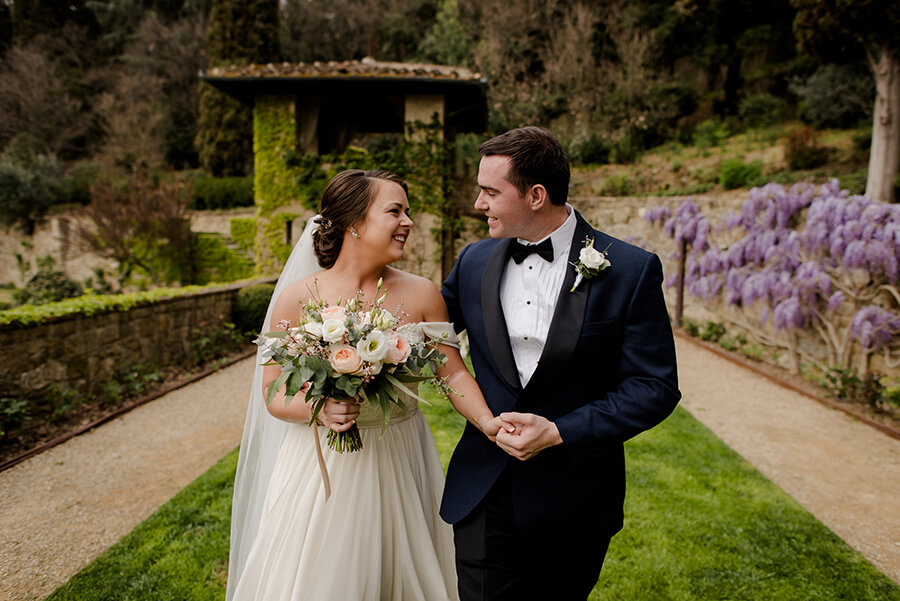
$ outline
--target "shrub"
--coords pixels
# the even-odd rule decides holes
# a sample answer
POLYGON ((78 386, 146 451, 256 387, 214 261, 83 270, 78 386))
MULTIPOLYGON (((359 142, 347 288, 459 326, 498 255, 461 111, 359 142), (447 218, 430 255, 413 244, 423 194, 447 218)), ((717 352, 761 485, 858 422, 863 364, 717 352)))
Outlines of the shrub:
POLYGON ((743 187, 761 178, 762 167, 760 161, 754 161, 751 163, 745 163, 742 159, 734 158, 722 162, 719 174, 719 182, 721 186, 727 190, 743 187))
POLYGON ((95 164, 85 161, 81 161, 72 166, 68 171, 64 179, 63 184, 61 202, 85 205, 89 204, 91 199, 91 187, 97 179, 100 174, 100 168, 95 164))
POLYGON ((241 289, 238 293, 232 311, 232 319, 238 331, 255 335, 259 334, 265 318, 266 311, 274 289, 272 284, 255 284, 241 289))
POLYGON ((792 131, 788 136, 785 153, 790 169, 812 169, 826 163, 828 159, 828 149, 819 145, 814 131, 805 126, 797 130, 792 131))
POLYGON ((253 176, 246 177, 224 177, 220 178, 206 177, 198 177, 193 180, 193 191, 191 201, 191 208, 198 210, 226 209, 237 207, 254 206, 253 176))
POLYGON ((5 154, 0 160, 0 224, 7 226, 19 225, 30 235, 38 223, 42 221, 50 207, 59 201, 63 184, 61 172, 56 157, 48 155, 40 155, 27 162, 22 162, 5 154))
POLYGON ((742 100, 739 107, 739 113, 745 126, 756 129, 760 129, 773 126, 781 120, 784 114, 784 101, 769 94, 756 94, 747 97, 742 100))
POLYGON ((874 81, 871 75, 854 65, 821 65, 813 74, 804 79, 795 79, 790 85, 790 90, 800 98, 800 108, 799 115, 802 120, 818 128, 833 127, 850 127, 867 118, 874 103, 874 81))
POLYGON ((592 131, 590 135, 576 139, 571 145, 570 156, 572 163, 578 165, 603 164, 609 162, 611 149, 610 145, 604 137, 592 131))
POLYGON ((712 118, 699 123, 694 130, 694 144, 697 148, 704 149, 718 146, 729 136, 723 124, 717 118, 712 118))
POLYGON ((40 305, 58 301, 68 298, 74 298, 82 295, 83 291, 80 285, 68 278, 67 274, 54 269, 55 263, 51 257, 47 256, 39 261, 39 269, 25 284, 23 288, 14 292, 13 295, 16 302, 21 305, 27 304, 40 305))
POLYGON ((27 400, 3 397, 0 400, 0 438, 5 438, 8 434, 19 430, 24 423, 29 419, 29 412, 27 400))
POLYGON ((610 175, 604 180, 600 188, 600 194, 608 196, 627 196, 633 193, 633 182, 628 174, 610 175))

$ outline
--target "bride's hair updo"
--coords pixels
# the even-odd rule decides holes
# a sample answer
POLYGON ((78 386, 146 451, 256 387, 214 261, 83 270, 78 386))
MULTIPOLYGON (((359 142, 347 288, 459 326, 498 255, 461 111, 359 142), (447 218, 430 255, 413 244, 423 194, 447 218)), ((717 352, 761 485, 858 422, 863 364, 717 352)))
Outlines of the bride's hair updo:
POLYGON ((337 174, 327 185, 323 192, 320 205, 319 227, 313 232, 314 249, 319 265, 326 270, 333 266, 340 252, 345 233, 349 228, 361 225, 375 196, 378 180, 386 180, 400 185, 408 197, 408 188, 406 182, 396 175, 389 172, 378 170, 348 170, 337 174))

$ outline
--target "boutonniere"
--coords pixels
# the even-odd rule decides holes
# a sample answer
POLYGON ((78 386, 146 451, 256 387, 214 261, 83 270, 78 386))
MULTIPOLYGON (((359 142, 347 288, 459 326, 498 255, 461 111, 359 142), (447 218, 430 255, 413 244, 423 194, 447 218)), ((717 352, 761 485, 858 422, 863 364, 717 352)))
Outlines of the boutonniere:
POLYGON ((583 280, 595 277, 601 272, 612 266, 607 257, 607 253, 609 245, 603 251, 599 251, 593 246, 594 242, 594 238, 586 238, 584 246, 579 253, 579 261, 573 264, 577 273, 575 281, 569 292, 574 292, 583 280))

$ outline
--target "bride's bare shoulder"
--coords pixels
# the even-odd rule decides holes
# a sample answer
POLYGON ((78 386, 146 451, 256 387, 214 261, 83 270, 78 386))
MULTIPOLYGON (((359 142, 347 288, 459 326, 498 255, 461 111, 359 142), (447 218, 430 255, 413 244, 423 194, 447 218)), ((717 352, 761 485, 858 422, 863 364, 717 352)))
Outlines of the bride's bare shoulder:
POLYGON ((298 303, 304 304, 313 298, 317 297, 316 291, 317 287, 317 276, 314 274, 291 284, 285 287, 278 296, 277 303, 294 305, 298 303))
POLYGON ((393 292, 404 299, 404 308, 411 315, 415 315, 418 321, 433 313, 437 305, 443 306, 443 301, 438 286, 430 279, 411 273, 398 270, 394 270, 391 287, 393 292))

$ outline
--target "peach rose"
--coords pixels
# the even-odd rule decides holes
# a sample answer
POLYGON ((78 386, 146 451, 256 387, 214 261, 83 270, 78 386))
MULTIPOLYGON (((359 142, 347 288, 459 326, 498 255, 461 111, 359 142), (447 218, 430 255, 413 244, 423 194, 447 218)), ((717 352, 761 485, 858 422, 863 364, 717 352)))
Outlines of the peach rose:
POLYGON ((360 369, 362 362, 355 348, 346 344, 333 346, 329 359, 332 366, 336 372, 344 374, 353 373, 360 369))
POLYGON ((320 313, 322 321, 331 320, 331 319, 343 322, 346 320, 346 313, 344 307, 337 305, 335 306, 329 306, 322 309, 320 313))
POLYGON ((388 344, 388 349, 385 361, 392 364, 400 364, 406 361, 410 355, 411 349, 407 340, 401 335, 399 335, 395 332, 390 332, 388 344))

